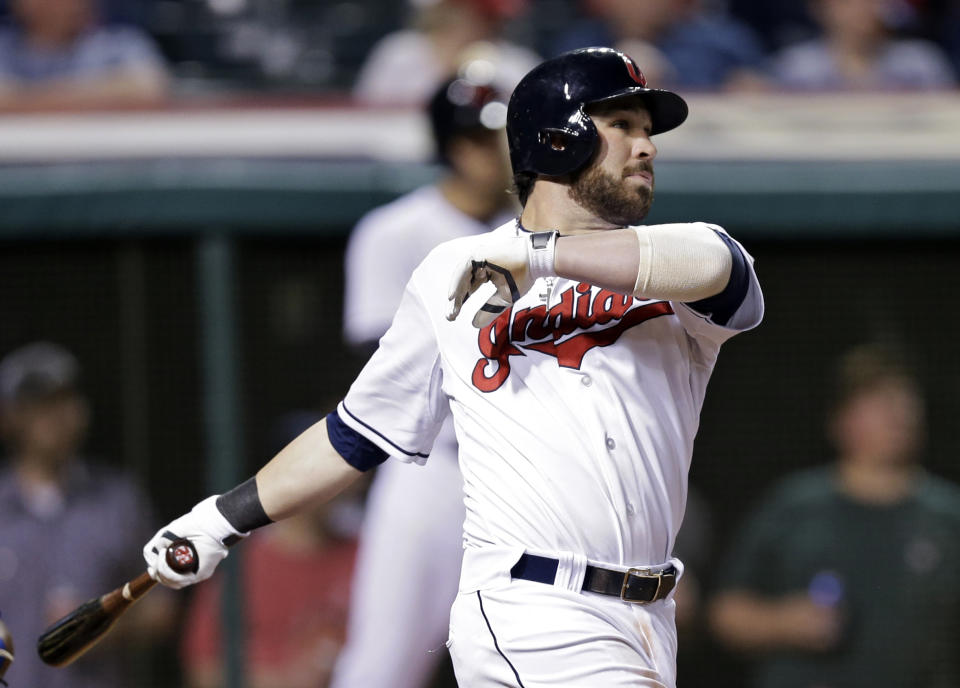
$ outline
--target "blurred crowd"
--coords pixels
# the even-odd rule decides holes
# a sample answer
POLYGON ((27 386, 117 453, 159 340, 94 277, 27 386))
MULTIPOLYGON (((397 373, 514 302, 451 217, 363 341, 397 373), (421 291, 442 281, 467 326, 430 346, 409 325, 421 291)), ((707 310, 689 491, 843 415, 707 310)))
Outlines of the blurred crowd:
POLYGON ((342 98, 353 96, 368 104, 420 104, 442 78, 471 56, 487 56, 514 81, 539 59, 578 47, 610 44, 635 56, 653 85, 689 90, 778 90, 799 91, 944 89, 955 87, 960 69, 960 7, 947 0, 795 0, 773 3, 750 0, 530 0, 349 0, 322 3, 291 0, 9 0, 0 4, 0 107, 82 107, 88 105, 143 105, 165 100, 228 93, 275 93, 342 98))
MULTIPOLYGON (((510 179, 502 138, 502 102, 518 79, 542 58, 589 45, 614 45, 637 58, 652 85, 689 91, 810 92, 953 89, 960 77, 960 5, 944 0, 443 0, 310 2, 306 0, 5 0, 0 31, 0 109, 148 107, 180 99, 233 93, 323 96, 378 106, 426 107, 442 177, 360 220, 346 253, 345 340, 367 352, 390 322, 394 306, 382 293, 397 294, 420 257, 442 240, 483 231, 516 210, 501 191, 510 179), (360 289, 376 274, 376 295, 360 289), (389 253, 396 275, 377 259, 389 253), (501 121, 487 118, 499 102, 501 121)), ((833 457, 809 457, 814 469, 789 477, 762 496, 725 553, 716 551, 709 504, 693 490, 676 552, 689 566, 677 596, 681 676, 708 680, 712 645, 749 665, 744 684, 759 686, 960 686, 960 490, 923 471, 924 396, 904 360, 880 346, 854 349, 839 361, 826 431, 835 450, 833 457)), ((15 685, 75 688, 139 685, 130 648, 157 646, 177 654, 184 686, 214 688, 223 685, 219 578, 175 604, 159 590, 124 621, 127 628, 67 671, 41 666, 29 646, 44 627, 80 603, 138 573, 137 553, 154 521, 148 499, 130 477, 88 459, 82 450, 91 415, 76 357, 58 344, 39 341, 6 353, 0 365, 0 425, 6 450, 0 468, 0 612, 26 648, 9 674, 15 685), (124 541, 106 538, 101 523, 127 523, 124 541)), ((441 662, 446 613, 459 565, 460 498, 452 432, 427 479, 389 464, 374 477, 362 526, 355 510, 367 495, 351 494, 340 504, 257 533, 247 545, 243 595, 247 624, 249 688, 359 687, 418 688, 453 685, 441 662), (379 590, 376 575, 386 569, 413 582, 379 590), (379 510, 389 501, 432 507, 431 513, 379 510), (411 568, 418 561, 431 563, 429 573, 411 568)), ((276 448, 318 417, 311 412, 281 419, 276 448)))

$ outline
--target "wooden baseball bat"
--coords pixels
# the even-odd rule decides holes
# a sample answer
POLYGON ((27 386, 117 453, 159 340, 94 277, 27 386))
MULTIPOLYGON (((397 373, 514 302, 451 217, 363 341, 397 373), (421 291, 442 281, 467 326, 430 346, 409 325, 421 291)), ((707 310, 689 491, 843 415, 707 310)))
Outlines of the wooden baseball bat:
MULTIPOLYGON (((115 590, 88 601, 50 626, 39 638, 37 647, 40 658, 49 665, 60 667, 68 665, 81 656, 96 644, 112 627, 128 608, 153 588, 156 582, 145 572, 115 590)), ((165 554, 168 565, 177 572, 185 573, 198 571, 199 563, 196 550, 189 540, 182 538, 174 540, 168 547, 165 554)))

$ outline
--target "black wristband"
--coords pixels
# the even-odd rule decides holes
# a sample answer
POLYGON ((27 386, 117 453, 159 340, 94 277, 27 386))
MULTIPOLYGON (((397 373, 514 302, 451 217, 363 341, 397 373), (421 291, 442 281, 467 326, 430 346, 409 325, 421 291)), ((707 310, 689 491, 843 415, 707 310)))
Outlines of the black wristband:
POLYGON ((216 501, 217 508, 235 530, 244 534, 255 529, 269 524, 273 522, 266 514, 260 500, 255 477, 252 477, 231 490, 218 497, 216 501))

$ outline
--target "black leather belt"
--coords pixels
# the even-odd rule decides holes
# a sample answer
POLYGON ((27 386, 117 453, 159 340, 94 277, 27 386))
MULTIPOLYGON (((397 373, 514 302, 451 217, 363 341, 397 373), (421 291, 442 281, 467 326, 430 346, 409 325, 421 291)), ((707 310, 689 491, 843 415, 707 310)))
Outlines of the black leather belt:
MULTIPOLYGON (((625 572, 597 567, 587 564, 586 570, 581 590, 617 597, 627 602, 645 604, 663 599, 675 588, 677 569, 671 565, 661 571, 655 571, 645 568, 632 568, 625 572)), ((553 585, 559 564, 557 559, 528 554, 523 554, 511 570, 512 578, 532 581, 553 585)))

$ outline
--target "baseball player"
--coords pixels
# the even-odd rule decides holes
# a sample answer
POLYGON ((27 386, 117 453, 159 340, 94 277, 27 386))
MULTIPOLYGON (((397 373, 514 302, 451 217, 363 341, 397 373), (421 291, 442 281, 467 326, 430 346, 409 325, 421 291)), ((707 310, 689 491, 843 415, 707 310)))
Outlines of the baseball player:
MULTIPOLYGON (((231 543, 251 531, 331 495, 389 456, 424 464, 445 418, 452 415, 458 441, 466 510, 463 567, 447 640, 460 686, 675 686, 676 636, 672 595, 683 565, 671 554, 682 517, 693 442, 708 379, 723 341, 761 321, 763 301, 749 254, 720 227, 700 222, 642 227, 653 193, 654 136, 680 125, 688 115, 685 101, 675 93, 649 88, 635 61, 613 49, 593 48, 567 53, 542 63, 520 81, 509 102, 507 133, 522 215, 488 234, 454 240, 436 247, 412 274, 391 327, 337 409, 286 447, 251 479, 223 495, 211 496, 160 530, 143 549, 150 573, 169 587, 182 587, 208 577, 231 543), (198 573, 175 574, 158 554, 175 535, 189 537, 200 552, 198 573)), ((403 596, 388 568, 376 582, 403 596)))
MULTIPOLYGON (((385 688, 419 688, 426 685, 438 664, 449 624, 449 609, 456 595, 462 556, 463 499, 453 424, 448 417, 433 444, 430 461, 423 468, 400 461, 385 461, 377 470, 368 495, 354 581, 347 640, 334 673, 332 688, 379 686, 385 688), (383 570, 393 570, 393 587, 378 585, 383 570)), ((507 191, 511 181, 505 134, 507 99, 486 79, 471 77, 477 70, 466 64, 457 77, 445 81, 429 101, 427 110, 438 157, 444 170, 440 179, 364 216, 353 231, 346 251, 345 337, 354 347, 375 349, 377 341, 388 329, 410 275, 432 248, 445 241, 477 235, 510 220, 516 207, 507 191)))

